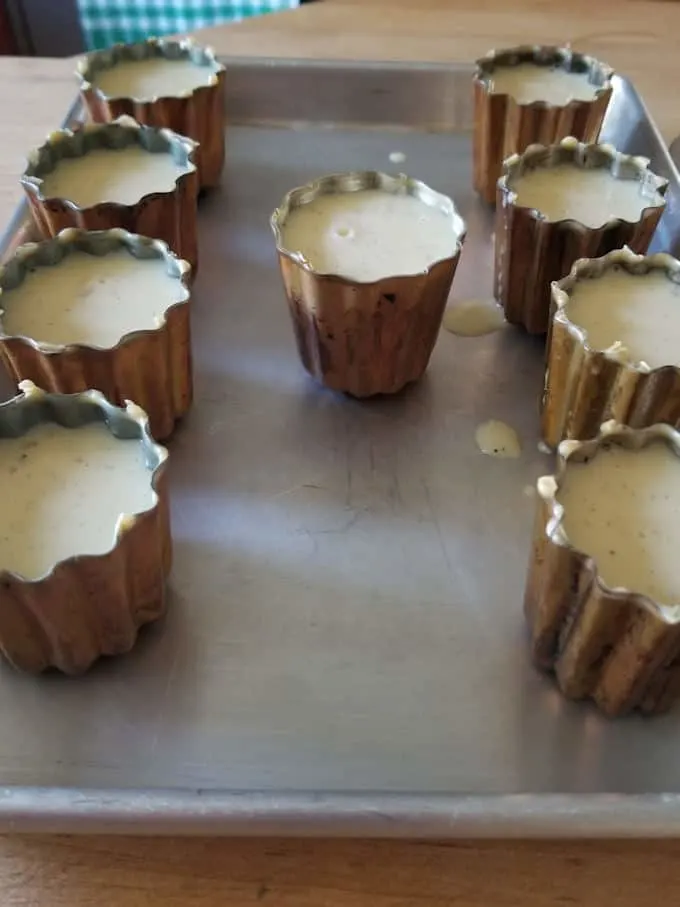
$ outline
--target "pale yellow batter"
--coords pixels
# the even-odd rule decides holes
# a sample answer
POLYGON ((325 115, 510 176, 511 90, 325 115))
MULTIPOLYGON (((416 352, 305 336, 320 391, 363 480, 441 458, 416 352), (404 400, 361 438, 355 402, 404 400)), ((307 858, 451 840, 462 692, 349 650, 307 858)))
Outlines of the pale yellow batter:
POLYGON ((179 177, 190 170, 190 166, 183 167, 176 164, 170 153, 152 153, 137 145, 132 145, 120 150, 96 149, 79 158, 69 158, 60 160, 55 169, 44 177, 41 188, 44 198, 63 198, 85 208, 105 201, 128 205, 136 204, 143 196, 154 193, 172 191, 179 177))
POLYGON ((660 206, 664 203, 663 197, 656 191, 646 192, 638 180, 617 179, 604 168, 588 169, 566 164, 553 167, 539 167, 528 171, 512 183, 517 205, 538 210, 547 220, 554 221, 572 219, 590 227, 602 226, 612 219, 620 219, 632 222, 638 222, 644 208, 660 206))
POLYGON ((292 211, 282 227, 283 246, 289 251, 300 253, 319 272, 336 274, 359 281, 370 282, 389 276, 421 273, 437 261, 450 257, 456 252, 458 237, 451 218, 438 209, 428 205, 413 196, 374 190, 319 196, 315 200, 292 211))
POLYGON ((94 78, 95 86, 109 97, 133 98, 145 101, 160 97, 174 97, 190 93, 197 88, 211 84, 214 80, 216 68, 212 65, 197 65, 187 59, 171 60, 161 57, 142 60, 120 62, 111 68, 98 72, 94 78))
POLYGON ((652 368, 670 365, 680 366, 680 285, 672 281, 661 271, 652 271, 643 275, 634 275, 619 268, 604 273, 601 277, 577 281, 565 309, 565 314, 573 323, 586 330, 588 343, 593 349, 606 350, 619 343, 625 349, 627 358, 632 361, 645 363, 652 368))
POLYGON ((602 450, 586 463, 569 462, 557 499, 564 507, 563 527, 570 542, 578 549, 594 558, 601 576, 607 585, 641 593, 667 605, 680 604, 680 460, 660 441, 638 451, 628 451, 616 446, 602 450))
POLYGON ((504 314, 501 307, 492 302, 471 299, 454 303, 446 308, 443 320, 443 325, 446 330, 457 335, 472 337, 479 336, 497 331, 506 325, 504 314))
POLYGON ((13 290, 0 293, 0 327, 6 334, 24 336, 44 344, 63 345, 78 343, 105 348, 113 346, 126 334, 139 330, 149 330, 161 326, 165 311, 172 305, 187 298, 188 293, 179 279, 168 274, 164 262, 157 259, 137 259, 125 250, 98 256, 74 251, 57 266, 40 268, 27 274, 22 284, 13 290))
POLYGON ((521 445, 516 431, 508 424, 499 420, 490 420, 479 425, 475 433, 475 441, 480 451, 487 455, 502 458, 518 458, 521 453, 521 445))
POLYGON ((43 576, 58 562, 74 555, 106 553, 113 547, 117 522, 122 514, 135 514, 150 509, 155 503, 150 473, 145 464, 144 453, 141 442, 117 440, 101 423, 70 430, 55 424, 39 425, 20 438, 0 438, 0 499, 2 506, 0 521, 0 570, 7 569, 32 580, 43 576))
POLYGON ((522 105, 540 101, 559 106, 567 105, 571 100, 591 101, 595 99, 598 87, 589 82, 587 73, 568 72, 563 69, 542 66, 528 62, 514 66, 500 67, 494 71, 490 80, 490 89, 492 93, 509 95, 522 105))

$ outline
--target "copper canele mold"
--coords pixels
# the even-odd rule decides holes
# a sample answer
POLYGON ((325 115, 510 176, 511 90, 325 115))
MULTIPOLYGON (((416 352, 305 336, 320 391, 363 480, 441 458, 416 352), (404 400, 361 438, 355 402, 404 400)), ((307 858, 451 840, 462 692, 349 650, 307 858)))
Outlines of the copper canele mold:
POLYGON ((15 667, 35 674, 52 666, 70 675, 84 672, 99 656, 123 654, 133 647, 140 627, 162 616, 166 606, 165 582, 172 560, 166 466, 168 454, 150 435, 146 415, 136 404, 128 403, 124 409, 113 406, 100 392, 92 390, 73 395, 49 394, 27 381, 20 386, 21 395, 0 405, 0 437, 18 437, 41 423, 54 422, 74 429, 92 422, 104 422, 113 435, 122 439, 138 439, 144 447, 151 486, 155 494, 154 506, 141 513, 121 515, 116 526, 110 551, 100 555, 75 555, 56 564, 46 575, 32 581, 8 570, 0 570, 0 650, 15 667))
POLYGON ((170 435, 177 420, 189 410, 193 394, 190 317, 190 265, 175 256, 161 240, 138 236, 119 229, 91 233, 72 228, 61 232, 56 238, 22 246, 0 270, 0 358, 14 382, 28 379, 49 391, 69 394, 95 388, 118 406, 130 398, 148 413, 152 435, 161 441, 170 435), (28 271, 38 268, 58 268, 60 263, 75 251, 100 256, 122 250, 139 259, 155 259, 163 262, 170 279, 177 279, 183 290, 183 298, 166 310, 155 329, 133 331, 125 334, 113 347, 104 348, 86 344, 51 345, 27 336, 6 334, 2 322, 4 295, 9 302, 13 289, 21 285, 28 271))
POLYGON ((524 45, 507 49, 493 50, 477 61, 473 83, 474 95, 474 169, 473 182, 476 190, 489 205, 496 201, 496 183, 502 172, 503 160, 535 143, 552 144, 567 136, 574 136, 584 142, 596 142, 612 93, 612 68, 593 57, 575 52, 568 47, 540 45, 524 45), (521 105, 511 95, 490 91, 490 84, 495 70, 525 63, 531 63, 550 69, 560 69, 584 74, 596 89, 592 100, 571 99, 566 105, 555 105, 543 100, 521 105))
POLYGON ((665 442, 680 459, 680 434, 669 425, 656 425, 637 430, 612 422, 603 424, 596 438, 585 441, 563 441, 558 449, 556 474, 538 479, 537 508, 524 604, 530 634, 532 658, 537 666, 554 674, 561 692, 570 699, 591 698, 603 712, 613 717, 636 709, 649 713, 662 711, 670 706, 680 693, 680 605, 664 605, 629 589, 611 588, 602 580, 594 559, 571 545, 563 527, 564 508, 556 499, 568 462, 592 459, 603 446, 615 444, 635 451, 655 441, 665 442))
POLYGON ((200 187, 212 187, 220 183, 225 155, 225 93, 226 71, 224 65, 219 62, 211 48, 198 45, 189 39, 176 40, 163 38, 151 38, 145 41, 128 45, 118 44, 106 49, 92 52, 78 61, 76 73, 80 82, 80 91, 92 121, 101 123, 113 121, 122 115, 129 115, 140 123, 160 128, 168 128, 179 134, 188 136, 200 144, 195 154, 200 187), (164 94, 149 98, 127 97, 108 95, 97 84, 98 74, 124 63, 159 58, 174 61, 188 61, 211 72, 206 84, 187 92, 164 94))
POLYGON ((197 213, 198 178, 194 161, 197 143, 191 139, 167 129, 140 125, 128 116, 122 116, 114 122, 103 124, 87 124, 77 131, 62 129, 52 133, 41 147, 30 154, 27 166, 21 178, 37 228, 43 237, 55 236, 63 229, 73 227, 89 230, 121 228, 133 233, 161 239, 181 258, 188 260, 195 272, 198 262, 197 213), (42 189, 45 176, 56 168, 62 159, 84 157, 91 151, 100 149, 117 150, 136 144, 150 153, 170 153, 180 169, 174 188, 168 191, 145 194, 133 205, 105 201, 88 207, 82 207, 67 199, 44 196, 42 189))
POLYGON ((393 176, 375 171, 358 171, 326 176, 289 192, 272 215, 271 222, 300 358, 307 371, 328 387, 360 397, 397 392, 407 384, 419 379, 427 367, 436 339, 465 236, 466 226, 451 199, 436 192, 425 184, 404 175, 393 176), (397 274, 372 282, 355 281, 336 274, 320 273, 298 253, 284 247, 281 229, 290 211, 311 202, 320 195, 360 191, 366 189, 411 195, 443 212, 454 226, 455 240, 450 257, 434 262, 419 274, 397 274))
POLYGON ((607 349, 596 349, 590 345, 586 331, 569 319, 570 294, 579 281, 599 278, 615 267, 633 275, 642 275, 654 271, 663 272, 672 283, 680 284, 680 262, 665 252, 643 257, 627 249, 612 251, 601 258, 577 260, 568 276, 552 285, 553 313, 549 335, 547 365, 542 406, 542 437, 553 448, 564 438, 588 439, 595 436, 602 422, 614 420, 634 428, 641 428, 663 422, 677 426, 680 422, 680 368, 674 363, 652 369, 644 361, 634 361, 622 343, 616 342, 607 349))
POLYGON ((645 158, 623 154, 608 144, 584 144, 570 136, 552 146, 532 145, 519 155, 514 155, 505 161, 502 176, 499 181, 495 233, 494 285, 496 299, 502 304, 508 322, 524 327, 531 334, 546 333, 550 324, 551 283, 568 274, 575 261, 582 258, 596 258, 614 249, 627 246, 637 253, 646 252, 665 207, 663 197, 669 183, 649 170, 649 161, 645 158), (611 218, 598 227, 588 227, 572 219, 549 221, 538 211, 517 204, 514 185, 527 171, 539 167, 552 167, 566 164, 585 169, 592 168, 606 170, 615 179, 630 179, 639 181, 642 193, 649 197, 650 205, 642 210, 640 218, 633 222, 611 218))

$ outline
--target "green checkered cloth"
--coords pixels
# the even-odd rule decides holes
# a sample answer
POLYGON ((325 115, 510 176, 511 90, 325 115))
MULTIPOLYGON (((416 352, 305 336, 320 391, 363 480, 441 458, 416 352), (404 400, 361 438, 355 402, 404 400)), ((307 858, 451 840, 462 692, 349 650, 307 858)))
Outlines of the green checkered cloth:
POLYGON ((288 9, 298 6, 298 0, 78 0, 81 23, 88 49, 102 49, 117 43, 135 43, 153 36, 186 33, 228 21, 233 21, 255 15, 288 9))

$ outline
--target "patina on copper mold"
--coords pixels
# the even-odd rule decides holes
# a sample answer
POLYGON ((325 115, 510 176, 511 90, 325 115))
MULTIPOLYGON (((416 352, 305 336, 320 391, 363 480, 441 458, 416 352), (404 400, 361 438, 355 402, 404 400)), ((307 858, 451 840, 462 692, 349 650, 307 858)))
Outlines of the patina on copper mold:
POLYGON ((423 183, 404 176, 391 176, 374 170, 330 175, 289 192, 271 218, 283 280, 301 361, 308 372, 327 387, 359 397, 394 393, 420 378, 426 369, 437 338, 448 296, 460 255, 466 228, 451 199, 436 192, 423 183), (393 275, 371 282, 356 281, 334 274, 319 273, 299 254, 284 247, 281 230, 290 211, 311 202, 320 195, 360 191, 367 189, 410 195, 443 212, 454 227, 455 239, 451 256, 435 262, 418 274, 393 275))
POLYGON ((611 422, 604 424, 596 437, 587 441, 563 441, 558 448, 556 475, 539 478, 535 524, 524 602, 525 613, 530 632, 532 659, 539 668, 554 673, 561 692, 570 699, 591 698, 603 712, 613 717, 637 709, 646 712, 659 712, 669 707, 680 693, 680 605, 663 605, 631 589, 611 588, 603 581, 593 558, 572 546, 563 528, 564 508, 556 499, 569 461, 584 462, 596 456, 606 445, 618 445, 635 451, 659 440, 664 443, 680 458, 680 434, 670 426, 658 425, 636 430, 611 422))
POLYGON ((680 262, 666 253, 642 257, 626 249, 614 251, 598 259, 584 259, 576 262, 569 275, 552 286, 553 312, 548 341, 547 365, 542 406, 542 438, 550 447, 554 447, 563 439, 587 439, 595 436, 603 422, 613 420, 634 428, 642 428, 658 423, 680 424, 680 367, 673 363, 651 369, 645 362, 632 360, 627 349, 619 342, 606 349, 596 349, 590 345, 586 331, 570 320, 569 308, 570 294, 580 280, 596 280, 612 269, 620 269, 632 275, 640 275, 655 271, 662 273, 674 284, 680 284, 680 262))
POLYGON ((131 399, 147 412, 153 437, 165 439, 172 433, 176 422, 190 408, 193 392, 190 320, 189 264, 175 256, 162 241, 134 235, 118 229, 96 232, 69 229, 61 232, 56 238, 20 247, 12 258, 0 268, 0 358, 15 383, 27 379, 50 391, 69 394, 94 388, 119 406, 131 399), (80 343, 53 345, 28 336, 6 334, 2 321, 3 307, 11 302, 11 292, 22 284, 28 272, 37 268, 57 268, 64 259, 75 252, 101 256, 122 250, 141 260, 155 259, 163 263, 169 279, 178 281, 184 297, 166 310, 155 329, 132 331, 123 335, 115 345, 107 348, 80 343))
POLYGON ((75 555, 55 564, 47 574, 32 581, 8 570, 0 570, 0 650, 16 668, 37 674, 52 666, 67 674, 80 674, 101 656, 123 654, 134 646, 140 626, 160 618, 166 609, 166 579, 171 567, 172 554, 166 468, 168 453, 151 438, 145 413, 133 403, 117 409, 96 390, 74 395, 48 394, 26 381, 21 385, 22 395, 0 405, 0 440, 21 436, 37 425, 52 422, 74 430, 93 422, 103 422, 116 438, 138 440, 143 446, 155 503, 145 512, 121 515, 112 534, 111 550, 101 555, 75 555))
POLYGON ((504 158, 523 151, 531 144, 552 144, 570 135, 584 142, 596 142, 611 97, 613 72, 610 67, 590 56, 574 52, 568 47, 526 45, 512 48, 492 51, 477 61, 474 81, 473 186, 485 201, 492 205, 496 200, 496 183, 501 175, 504 158), (495 70, 530 63, 550 70, 559 69, 569 72, 583 73, 595 90, 593 100, 573 99, 563 106, 543 101, 521 104, 509 95, 491 91, 491 83, 495 70))
POLYGON ((547 333, 550 319, 551 283, 567 275, 575 261, 581 258, 594 258, 626 245, 638 254, 646 252, 665 207, 663 197, 669 182, 650 171, 648 159, 620 153, 610 145, 584 144, 569 136, 553 146, 531 145, 522 155, 514 155, 504 162, 503 175, 498 183, 498 203, 496 212, 494 278, 495 296, 505 310, 506 319, 533 334, 547 333), (539 211, 516 204, 515 186, 525 173, 535 168, 557 167, 566 164, 585 169, 594 168, 606 170, 614 179, 639 181, 642 195, 650 198, 650 206, 643 209, 638 220, 632 222, 612 218, 597 227, 589 227, 572 219, 549 221, 539 211))
POLYGON ((198 263, 197 214, 198 179, 194 159, 197 143, 188 137, 179 135, 171 130, 139 125, 127 115, 106 124, 88 124, 76 132, 64 129, 52 133, 41 147, 32 153, 21 179, 37 228, 43 237, 55 236, 63 229, 73 227, 89 230, 123 229, 129 232, 161 239, 181 258, 188 261, 195 273, 198 263), (168 191, 145 194, 134 204, 123 204, 105 201, 84 208, 68 199, 44 196, 42 189, 44 178, 56 169, 62 159, 83 157, 97 149, 119 150, 136 144, 150 153, 164 153, 172 156, 179 169, 174 188, 168 191))
POLYGON ((188 136, 199 143, 196 156, 199 184, 202 188, 217 186, 220 181, 225 159, 225 89, 226 73, 224 65, 218 62, 212 49, 200 46, 187 39, 179 40, 152 38, 146 41, 129 45, 118 44, 104 50, 91 52, 77 63, 77 74, 80 80, 80 91, 92 121, 100 123, 110 122, 125 114, 132 116, 139 123, 159 128, 168 128, 179 134, 188 136), (206 84, 180 94, 165 94, 149 98, 125 97, 106 94, 98 84, 98 77, 102 72, 131 62, 159 58, 170 61, 187 61, 205 70, 208 76, 206 84))

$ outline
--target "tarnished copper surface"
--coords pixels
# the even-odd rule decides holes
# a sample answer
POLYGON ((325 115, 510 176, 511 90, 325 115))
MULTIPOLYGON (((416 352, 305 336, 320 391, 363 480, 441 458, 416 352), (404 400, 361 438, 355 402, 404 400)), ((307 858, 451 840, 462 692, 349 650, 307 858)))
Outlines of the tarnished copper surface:
POLYGON ((476 190, 487 203, 492 204, 496 201, 496 183, 502 172, 502 163, 508 156, 523 151, 532 143, 550 145, 569 135, 586 142, 596 142, 612 93, 611 68, 590 56, 577 53, 566 47, 526 45, 492 52, 477 60, 474 81, 473 183, 476 190), (533 63, 551 69, 588 73, 589 81, 598 88, 592 101, 574 99, 565 105, 560 106, 541 101, 522 105, 509 95, 489 92, 489 81, 496 69, 514 66, 523 63, 533 63))
POLYGON ((45 577, 29 581, 12 572, 0 570, 0 650, 17 669, 37 673, 52 666, 69 675, 83 672, 100 656, 121 654, 133 648, 140 626, 161 617, 166 607, 165 580, 170 570, 172 555, 166 469, 167 451, 152 440, 144 412, 131 403, 125 410, 116 408, 95 390, 71 396, 46 394, 27 381, 21 388, 23 395, 0 405, 0 437, 21 434, 40 422, 79 425, 103 418, 114 436, 140 439, 146 449, 150 481, 157 498, 151 510, 129 517, 119 525, 111 552, 101 555, 74 556, 56 564, 45 577))

